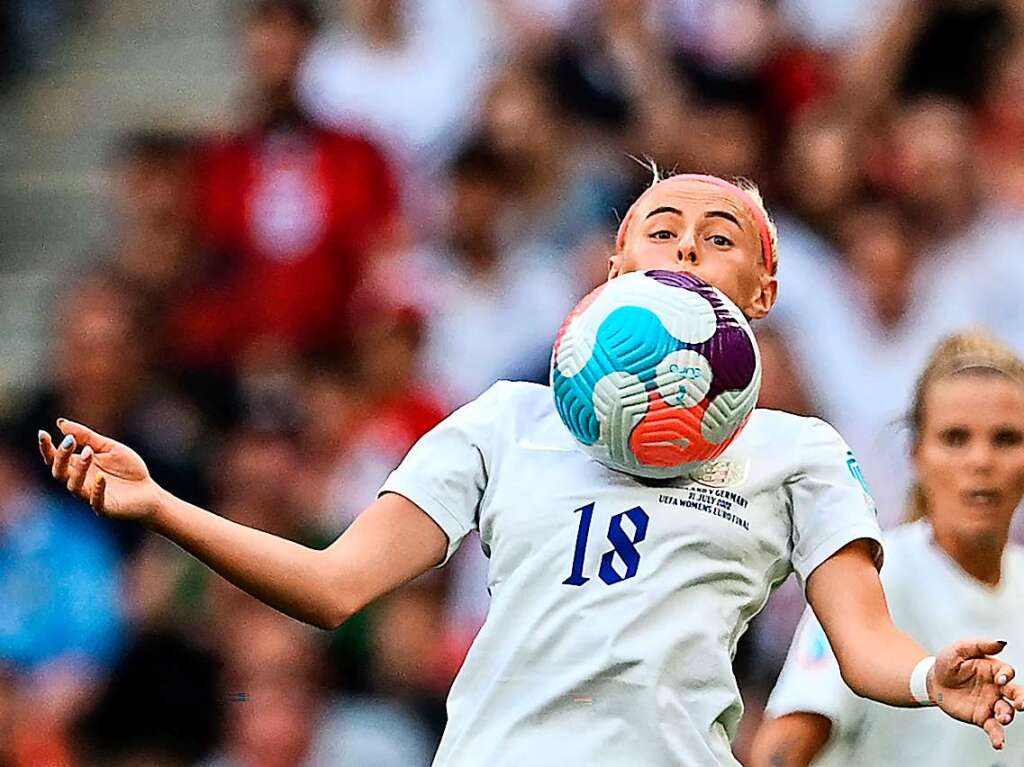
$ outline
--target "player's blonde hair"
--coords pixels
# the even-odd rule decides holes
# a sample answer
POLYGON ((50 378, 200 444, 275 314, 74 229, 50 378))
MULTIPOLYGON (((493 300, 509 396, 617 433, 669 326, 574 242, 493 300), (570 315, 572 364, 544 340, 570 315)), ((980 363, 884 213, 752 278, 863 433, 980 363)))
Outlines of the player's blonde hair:
MULTIPOLYGON (((937 345, 917 381, 908 418, 914 451, 918 448, 926 415, 924 401, 931 386, 935 383, 959 374, 968 373, 997 375, 1007 378, 1024 386, 1024 361, 1008 347, 983 331, 970 331, 949 336, 937 345)), ((910 491, 905 521, 911 522, 927 517, 929 510, 927 497, 919 481, 915 480, 910 491)))
POLYGON ((754 209, 750 211, 755 218, 763 222, 767 233, 768 245, 766 253, 765 244, 762 240, 762 260, 766 265, 771 264, 770 272, 772 276, 776 276, 779 262, 778 233, 777 227, 766 206, 758 185, 745 177, 725 178, 695 174, 674 172, 663 174, 655 161, 650 159, 645 161, 637 160, 651 171, 652 179, 646 190, 634 202, 621 221, 616 240, 616 252, 621 252, 630 223, 635 214, 637 204, 645 193, 660 183, 678 177, 703 178, 709 180, 715 179, 725 185, 731 185, 740 191, 745 200, 754 209))

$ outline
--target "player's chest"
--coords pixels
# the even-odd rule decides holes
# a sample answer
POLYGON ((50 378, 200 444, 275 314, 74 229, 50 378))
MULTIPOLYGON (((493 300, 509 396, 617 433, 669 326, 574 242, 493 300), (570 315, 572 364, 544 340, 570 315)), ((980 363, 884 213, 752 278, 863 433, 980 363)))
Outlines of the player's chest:
POLYGON ((755 579, 788 553, 791 520, 781 491, 742 459, 713 462, 695 481, 675 486, 651 487, 606 469, 575 451, 550 451, 527 472, 506 472, 522 479, 517 483, 497 482, 481 509, 480 530, 485 544, 502 559, 493 563, 504 570, 529 561, 532 567, 546 567, 572 585, 594 577, 612 584, 676 566, 724 574, 748 573, 755 579))
MULTIPOLYGON (((896 586, 886 584, 886 592, 894 622, 924 646, 935 652, 959 640, 978 637, 989 637, 1008 640, 1008 645, 998 657, 1019 669, 1024 661, 1024 619, 1017 607, 1024 598, 1024 592, 1016 599, 1009 598, 1009 593, 1000 599, 984 597, 980 589, 957 588, 957 584, 947 583, 948 588, 920 588, 918 584, 907 581, 896 586)), ((935 586, 943 583, 933 570, 930 574, 935 586)), ((928 568, 922 568, 922 573, 928 573, 928 568)))

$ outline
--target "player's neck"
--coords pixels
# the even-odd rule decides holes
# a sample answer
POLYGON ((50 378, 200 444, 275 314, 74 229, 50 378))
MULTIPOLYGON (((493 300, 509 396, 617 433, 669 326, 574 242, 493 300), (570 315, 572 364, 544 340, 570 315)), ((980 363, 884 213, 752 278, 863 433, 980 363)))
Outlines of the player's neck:
POLYGON ((1008 534, 1000 534, 993 532, 970 536, 957 536, 951 531, 933 528, 935 541, 957 564, 964 572, 976 580, 990 587, 997 587, 1001 581, 1002 569, 1002 557, 1008 538, 1008 534))

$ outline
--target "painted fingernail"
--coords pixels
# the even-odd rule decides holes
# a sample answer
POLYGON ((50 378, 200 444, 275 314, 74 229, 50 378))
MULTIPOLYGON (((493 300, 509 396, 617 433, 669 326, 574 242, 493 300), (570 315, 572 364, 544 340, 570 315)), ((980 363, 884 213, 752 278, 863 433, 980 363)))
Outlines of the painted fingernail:
POLYGON ((1007 640, 997 640, 997 644, 1001 645, 1000 646, 1000 649, 1004 648, 1007 644, 1007 640))
POLYGON ((71 447, 74 443, 74 437, 68 433, 64 438, 60 444, 60 449, 67 449, 71 447))
POLYGON ((43 443, 45 439, 46 433, 45 431, 40 429, 38 432, 37 437, 40 444, 42 444, 43 443))
POLYGON ((84 460, 91 458, 93 454, 93 449, 88 445, 81 451, 81 458, 84 460))
POLYGON ((1006 674, 1002 674, 998 676, 996 681, 1000 685, 1004 685, 1008 682, 1008 678, 1006 674))

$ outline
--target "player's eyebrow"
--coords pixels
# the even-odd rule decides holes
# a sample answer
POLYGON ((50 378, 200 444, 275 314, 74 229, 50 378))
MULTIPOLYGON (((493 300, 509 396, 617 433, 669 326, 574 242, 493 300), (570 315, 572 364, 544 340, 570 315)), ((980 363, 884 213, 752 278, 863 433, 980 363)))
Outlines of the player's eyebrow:
POLYGON ((743 227, 737 217, 727 211, 715 210, 707 211, 704 215, 705 218, 721 218, 730 221, 736 225, 739 229, 743 230, 743 227))
POLYGON ((677 215, 682 216, 682 212, 675 208, 668 206, 663 206, 655 209, 648 213, 644 218, 647 219, 659 214, 664 213, 672 213, 677 215))

